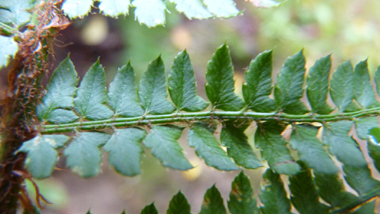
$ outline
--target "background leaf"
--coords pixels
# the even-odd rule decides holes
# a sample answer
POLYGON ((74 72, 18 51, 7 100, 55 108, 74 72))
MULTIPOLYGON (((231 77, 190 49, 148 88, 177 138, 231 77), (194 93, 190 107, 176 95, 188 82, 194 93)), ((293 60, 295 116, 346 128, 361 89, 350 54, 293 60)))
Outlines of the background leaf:
POLYGON ((7 10, 0 10, 0 22, 9 23, 13 26, 17 27, 26 23, 30 20, 31 14, 28 10, 33 8, 34 4, 35 3, 31 0, 11 0, 13 1, 5 0, 0 0, 0 4, 2 8, 7 8, 7 10))
POLYGON ((235 7, 235 4, 233 0, 203 0, 204 4, 206 5, 208 10, 215 15, 220 18, 227 18, 235 16, 239 14, 239 10, 235 7))
POLYGON ((190 214, 190 206, 185 196, 180 192, 178 192, 171 200, 169 206, 168 211, 167 209, 167 214, 190 214))
POLYGON ((243 101, 234 93, 234 83, 233 76, 234 72, 229 50, 226 44, 218 48, 209 62, 207 66, 206 79, 207 82, 205 87, 207 96, 211 103, 213 108, 224 110, 229 111, 227 110, 235 111, 240 110, 244 105, 243 101))
POLYGON ((310 68, 309 73, 307 80, 307 96, 311 106, 313 112, 319 114, 329 114, 333 110, 326 102, 328 94, 329 80, 329 75, 331 67, 331 55, 322 58, 316 61, 314 65, 310 68))
POLYGON ((372 128, 369 133, 368 143, 367 145, 369 154, 372 159, 377 170, 380 171, 380 143, 379 145, 380 139, 380 128, 378 127, 374 128, 372 128))
POLYGON ((119 15, 128 15, 129 12, 130 0, 100 0, 99 9, 104 14, 115 18, 119 15))
POLYGON ((163 166, 169 167, 175 169, 183 170, 187 170, 193 168, 192 166, 183 154, 182 149, 177 141, 180 137, 182 133, 183 128, 175 126, 153 126, 148 135, 144 141, 144 145, 152 149, 152 154, 162 162, 163 166))
POLYGON ((99 60, 92 65, 83 78, 78 89, 76 98, 74 98, 74 107, 76 111, 87 119, 93 120, 97 120, 108 119, 114 115, 113 111, 109 109, 106 105, 104 105, 107 101, 105 82, 105 73, 104 68, 100 65, 99 60))
POLYGON ((73 122, 79 118, 70 110, 57 108, 69 108, 73 107, 73 97, 76 93, 78 82, 77 73, 72 62, 69 57, 62 61, 52 74, 49 82, 46 88, 47 93, 41 98, 41 103, 37 107, 36 113, 40 121, 47 120, 53 123, 66 123, 73 122))
POLYGON ((213 135, 214 131, 215 131, 215 127, 208 127, 208 124, 200 123, 195 123, 190 129, 188 135, 188 141, 190 146, 195 148, 196 153, 199 157, 204 159, 207 165, 214 167, 220 170, 237 170, 237 167, 231 159, 220 146, 218 142, 213 135))
POLYGON ((234 122, 227 122, 222 129, 220 137, 221 144, 227 148, 227 154, 234 159, 235 163, 248 169, 255 169, 262 166, 261 162, 256 156, 248 142, 248 139, 244 132, 247 128, 249 124, 245 124, 239 125, 234 122))
POLYGON ((202 205, 201 210, 199 214, 227 214, 223 201, 223 199, 218 189, 214 185, 206 191, 202 205))
POLYGON ((355 98, 360 105, 365 108, 371 108, 379 106, 379 102, 376 100, 375 96, 370 79, 368 68, 367 60, 358 63, 355 68, 354 77, 354 90, 355 98))
POLYGON ((202 98, 196 94, 196 85, 194 71, 191 64, 189 56, 185 50, 179 53, 175 59, 169 76, 169 91, 171 99, 176 106, 178 110, 182 110, 192 112, 200 111, 205 109, 209 104, 202 98))
POLYGON ((297 174, 289 177, 289 181, 290 183, 289 187, 291 192, 291 201, 295 208, 302 214, 320 214, 327 213, 328 209, 329 209, 326 205, 319 202, 319 198, 317 188, 316 190, 315 184, 312 177, 311 171, 302 165, 302 170, 297 174))
POLYGON ((363 166, 367 165, 367 164, 357 143, 355 140, 348 136, 350 130, 352 125, 352 121, 340 121, 336 122, 332 122, 327 124, 326 123, 323 129, 322 141, 330 147, 329 149, 331 153, 337 157, 339 161, 340 161, 346 165, 359 166, 363 166))
POLYGON ((245 77, 246 83, 242 87, 243 95, 245 102, 249 109, 253 111, 260 112, 270 112, 276 110, 276 105, 273 99, 267 97, 271 94, 272 88, 272 50, 270 50, 259 54, 255 59, 251 61, 249 69, 245 73, 245 77))
POLYGON ((198 0, 172 0, 170 1, 176 4, 176 8, 178 11, 183 13, 190 19, 194 18, 199 19, 204 19, 209 18, 213 15, 203 7, 201 2, 198 0))
POLYGON ((146 131, 136 128, 127 128, 125 129, 115 129, 113 134, 104 146, 103 149, 109 153, 108 158, 109 163, 114 166, 115 170, 119 172, 124 175, 131 176, 136 175, 140 173, 140 168, 141 154, 143 150, 141 142, 144 138, 146 134, 146 131))
POLYGON ((167 99, 167 94, 165 72, 164 65, 160 55, 158 58, 150 63, 147 70, 144 74, 140 82, 140 86, 139 97, 144 108, 146 113, 153 114, 167 114, 171 113, 175 110, 173 106, 167 99))
POLYGON ((72 171, 81 177, 85 177, 86 178, 94 176, 98 174, 100 170, 101 156, 101 152, 99 148, 101 146, 107 142, 110 136, 108 134, 96 132, 84 132, 78 134, 64 151, 64 155, 68 157, 67 158, 66 165, 71 168, 72 171))
POLYGON ((359 118, 355 120, 355 126, 356 132, 359 138, 362 139, 368 139, 368 135, 370 130, 375 127, 378 127, 378 123, 376 115, 372 117, 365 117, 359 118))
POLYGON ((92 4, 93 4, 93 0, 80 0, 82 1, 74 0, 65 0, 63 4, 62 5, 62 9, 67 16, 71 19, 79 17, 80 18, 87 15, 90 12, 92 4))
POLYGON ((158 212, 154 204, 154 203, 151 204, 146 206, 141 212, 141 214, 158 214, 158 212))
POLYGON ((263 159, 268 161, 270 168, 280 174, 284 174, 291 175, 298 173, 300 169, 298 164, 294 160, 290 154, 290 152, 286 145, 287 143, 281 134, 284 129, 284 127, 278 124, 274 121, 269 121, 262 124, 258 124, 255 136, 255 144, 257 147, 261 147, 261 153, 263 159))
POLYGON ((138 20, 140 24, 144 24, 149 27, 153 27, 157 25, 164 25, 165 21, 165 13, 166 7, 162 0, 134 0, 132 3, 133 6, 136 7, 135 12, 135 19, 137 19, 138 20))
POLYGON ((293 128, 290 140, 290 144, 294 149, 298 150, 299 158, 309 167, 313 169, 317 172, 325 173, 330 174, 337 173, 338 169, 330 157, 324 149, 322 144, 316 137, 318 130, 319 129, 315 127, 310 125, 297 125, 293 128))
POLYGON ((299 100, 303 97, 303 88, 305 69, 305 59, 303 55, 303 51, 300 51, 293 56, 288 58, 285 62, 277 78, 277 83, 274 91, 275 101, 280 108, 286 113, 293 114, 304 114, 309 111, 306 107, 303 102, 299 100))
POLYGON ((58 159, 58 152, 55 150, 65 145, 70 138, 64 135, 38 135, 30 140, 24 142, 22 146, 16 152, 24 152, 28 154, 25 160, 25 164, 28 168, 29 171, 34 178, 41 179, 49 177, 53 171, 56 163, 58 159))
POLYGON ((257 206, 256 205, 256 201, 250 181, 248 177, 242 171, 238 176, 237 175, 231 185, 231 191, 229 197, 230 199, 227 204, 228 204, 228 208, 231 214, 259 214, 260 212, 257 206))
MULTIPOLYGON (((9 62, 11 57, 14 57, 18 50, 18 44, 14 41, 12 37, 8 37, 0 35, 0 68, 7 66, 9 62)), ((1 9, 0 11, 2 11, 1 9)))
POLYGON ((135 83, 135 76, 134 71, 132 67, 128 61, 127 65, 118 70, 118 72, 114 80, 110 83, 108 97, 108 102, 110 106, 114 109, 116 114, 126 117, 132 117, 139 116, 143 115, 144 111, 139 103, 139 100, 137 95, 137 91, 135 83))
POLYGON ((355 96, 354 91, 354 85, 353 81, 354 75, 352 66, 350 61, 340 64, 337 69, 333 74, 332 78, 330 81, 330 91, 331 97, 333 101, 338 108, 340 112, 350 111, 355 110, 356 105, 352 102, 355 96))
POLYGON ((259 195, 260 201, 265 205, 261 207, 262 214, 290 214, 291 207, 290 202, 287 196, 286 190, 284 189, 284 185, 279 175, 271 170, 272 169, 267 169, 263 176, 263 187, 259 195))

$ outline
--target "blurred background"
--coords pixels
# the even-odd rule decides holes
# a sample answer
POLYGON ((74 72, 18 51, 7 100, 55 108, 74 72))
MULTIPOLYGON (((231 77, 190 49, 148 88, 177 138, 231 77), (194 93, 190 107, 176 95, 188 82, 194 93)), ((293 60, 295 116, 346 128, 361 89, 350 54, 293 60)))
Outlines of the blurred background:
MULTIPOLYGON (((69 54, 81 78, 98 57, 106 70, 107 82, 111 82, 118 68, 130 61, 136 72, 136 82, 140 79, 149 62, 161 55, 165 63, 166 72, 169 72, 173 60, 179 51, 187 49, 193 64, 198 84, 198 94, 204 97, 204 79, 207 63, 216 49, 225 42, 229 45, 235 70, 237 93, 240 93, 245 71, 251 60, 264 50, 274 49, 274 73, 278 72, 285 59, 303 49, 307 60, 307 69, 319 58, 332 53, 333 69, 350 58, 353 65, 362 60, 369 59, 370 72, 373 74, 380 61, 380 0, 288 0, 278 7, 266 9, 255 8, 252 3, 242 0, 236 0, 238 9, 244 14, 231 19, 189 20, 174 9, 174 5, 167 3, 170 13, 166 14, 166 27, 148 28, 134 20, 133 7, 128 16, 121 16, 117 19, 96 15, 90 15, 81 20, 74 21, 55 41, 55 52, 52 62, 51 71, 69 54)), ((205 191, 214 184, 219 188, 224 199, 228 198, 231 182, 239 172, 222 172, 206 166, 195 154, 194 150, 187 145, 187 130, 185 130, 180 141, 186 156, 196 167, 188 172, 182 172, 164 168, 146 148, 142 161, 142 174, 135 177, 125 177, 117 174, 107 162, 105 153, 102 168, 103 172, 93 179, 83 179, 74 175, 65 168, 64 157, 58 162, 58 168, 49 179, 38 181, 41 193, 54 204, 46 206, 42 213, 83 214, 90 209, 93 214, 107 214, 120 213, 125 209, 128 214, 139 213, 144 206, 154 202, 160 213, 165 213, 172 196, 181 190, 187 198, 192 207, 192 213, 199 212, 205 191)), ((255 170, 246 170, 246 174, 250 177, 256 194, 259 193, 261 174, 265 171, 265 167, 255 170)), ((246 132, 252 145, 255 126, 251 125, 246 132)), ((6 87, 6 72, 1 72, 0 90, 6 87)), ((33 195, 33 188, 29 183, 28 188, 33 195)))

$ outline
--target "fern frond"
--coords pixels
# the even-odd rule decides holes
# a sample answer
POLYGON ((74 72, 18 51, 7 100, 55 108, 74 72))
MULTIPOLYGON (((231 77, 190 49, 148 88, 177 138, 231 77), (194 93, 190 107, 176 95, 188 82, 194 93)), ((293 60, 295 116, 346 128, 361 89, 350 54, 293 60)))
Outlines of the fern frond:
MULTIPOLYGON (((268 182, 260 194, 264 206, 260 208, 263 213, 289 213, 290 203, 301 213, 325 213, 355 208, 351 204, 363 203, 379 194, 380 182, 373 178, 358 143, 349 133, 354 123, 359 138, 368 140, 369 154, 378 168, 380 162, 378 145, 380 138, 380 131, 377 120, 380 108, 371 85, 366 61, 360 62, 354 69, 349 61, 340 65, 329 80, 331 65, 331 56, 323 57, 314 64, 306 77, 305 58, 302 51, 287 59, 278 76, 276 85, 272 87, 272 51, 266 51, 252 61, 247 71, 243 92, 244 101, 234 92, 233 69, 228 47, 224 44, 217 50, 207 66, 205 90, 210 104, 197 95, 195 77, 188 54, 184 50, 175 59, 167 82, 164 65, 160 57, 150 63, 140 82, 138 91, 134 83, 134 72, 130 62, 120 70, 106 93, 104 69, 97 61, 85 75, 77 91, 77 75, 73 66, 67 57, 53 73, 45 95, 37 109, 41 125, 35 128, 42 133, 24 144, 18 151, 28 153, 25 163, 33 177, 44 178, 51 175, 57 155, 56 149, 66 146, 63 153, 67 158, 67 165, 75 173, 83 177, 95 176, 100 170, 101 153, 99 148, 103 146, 108 155, 109 163, 121 174, 132 176, 140 173, 140 163, 143 143, 164 166, 180 170, 193 168, 184 155, 178 141, 184 128, 189 127, 188 143, 206 164, 220 170, 255 169, 263 166, 264 160, 270 165, 263 178, 268 182), (244 131, 253 122, 257 124, 254 142, 255 146, 260 148, 262 161, 255 155, 244 131), (344 179, 357 192, 358 196, 346 192, 338 176, 339 168, 334 161, 334 157, 343 165, 344 179), (278 174, 289 174, 291 197, 286 197, 278 174), (217 124, 222 124, 220 142, 214 136, 217 124), (311 110, 302 100, 305 87, 311 110), (75 133, 70 144, 65 132, 75 133), (335 109, 326 100, 330 94, 335 105, 335 109), (329 181, 338 185, 329 192, 329 181), (289 143, 284 136, 284 132, 291 132, 289 143), (325 199, 328 205, 319 202, 319 198, 325 199), (292 150, 297 151, 297 155, 292 155, 292 150), (203 110, 209 105, 209 110, 203 110), (47 162, 41 159, 52 160, 47 162)), ((211 187, 205 197, 206 203, 200 213, 210 213, 214 206, 222 206, 216 187, 211 187)), ((231 205, 237 196, 234 192, 228 205, 230 211, 239 209, 231 205)), ((252 198, 243 206, 252 207, 256 202, 252 198)), ((370 202, 359 208, 365 210, 371 209, 370 202)), ((377 82, 380 71, 374 76, 377 82)), ((247 197, 253 194, 248 191, 247 197)))

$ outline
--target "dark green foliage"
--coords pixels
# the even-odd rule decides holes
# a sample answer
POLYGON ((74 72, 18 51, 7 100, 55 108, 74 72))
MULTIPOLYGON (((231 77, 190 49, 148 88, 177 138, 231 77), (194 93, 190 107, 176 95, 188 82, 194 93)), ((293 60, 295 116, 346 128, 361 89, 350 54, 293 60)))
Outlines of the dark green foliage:
POLYGON ((199 157, 204 159, 207 165, 214 167, 220 170, 234 170, 238 169, 236 165, 232 162, 231 157, 228 157, 224 150, 220 147, 219 143, 213 135, 215 128, 213 127, 208 127, 208 124, 202 123, 194 124, 190 129, 188 136, 188 141, 190 146, 194 147, 196 152, 199 157))
POLYGON ((160 159, 163 165, 170 167, 174 169, 187 170, 193 168, 192 166, 183 155, 182 150, 177 141, 182 133, 182 128, 177 127, 173 126, 153 126, 148 135, 145 139, 143 144, 152 149, 152 153, 156 158, 160 159))
POLYGON ((274 121, 269 121, 262 124, 258 124, 258 129, 255 135, 255 142, 257 147, 261 147, 262 155, 263 159, 268 161, 269 166, 278 173, 283 174, 292 175, 298 173, 299 167, 290 154, 290 152, 286 145, 287 143, 281 134, 284 129, 284 127, 274 121))
POLYGON ((151 204, 146 206, 141 212, 141 214, 158 214, 158 212, 154 204, 154 203, 151 204))
POLYGON ((262 214, 290 214, 291 205, 284 188, 284 185, 279 175, 271 170, 272 169, 267 169, 263 176, 263 187, 259 196, 261 201, 265 205, 261 209, 262 214))
POLYGON ((326 102, 328 94, 329 79, 329 75, 331 67, 331 55, 322 58, 316 61, 314 65, 310 68, 309 73, 307 80, 307 96, 311 106, 313 113, 322 114, 329 114, 333 110, 326 102))
POLYGON ((176 106, 178 110, 182 110, 192 112, 200 111, 205 109, 209 104, 202 98, 196 94, 196 88, 195 77, 193 69, 190 60, 189 56, 186 51, 183 51, 177 55, 177 56, 174 60, 172 68, 170 73, 169 80, 169 90, 171 99, 176 106))
POLYGON ((318 130, 319 129, 313 126, 303 125, 296 125, 293 130, 291 135, 290 144, 294 149, 298 150, 299 157, 309 168, 313 169, 317 172, 332 174, 338 172, 338 168, 337 167, 332 160, 328 155, 324 149, 320 141, 316 137, 318 130))
POLYGON ((150 63, 147 70, 144 74, 140 82, 140 86, 139 97, 146 114, 148 113, 153 114, 165 114, 170 113, 174 111, 174 107, 167 99, 167 94, 165 73, 164 66, 163 62, 160 56, 157 59, 150 63))
POLYGON ((286 113, 293 114, 303 114, 309 111, 304 104, 300 99, 303 97, 303 88, 305 69, 305 59, 303 55, 303 50, 293 56, 288 58, 282 68, 277 79, 277 83, 274 92, 276 104, 286 113))
POLYGON ((246 71, 245 76, 246 83, 244 84, 242 89, 245 102, 249 109, 259 112, 270 112, 276 110, 276 105, 273 99, 267 97, 271 94, 272 88, 272 51, 267 51, 258 55, 255 60, 251 62, 248 70, 246 71))
POLYGON ((76 98, 74 100, 74 109, 82 116, 87 119, 92 120, 98 120, 107 119, 112 117, 113 113, 111 109, 104 104, 107 102, 106 88, 105 85, 105 72, 103 68, 98 61, 93 64, 84 77, 78 89, 76 98))
POLYGON ((167 209, 167 214, 190 214, 190 206, 185 196, 180 192, 178 192, 171 200, 169 206, 168 211, 167 209))
POLYGON ((207 82, 205 88, 207 96, 210 101, 213 108, 216 109, 226 110, 231 110, 236 111, 241 109, 244 105, 243 101, 234 93, 233 67, 229 51, 229 49, 225 43, 224 45, 217 49, 211 60, 209 62, 207 66, 206 79, 207 82))
POLYGON ((109 105, 114 109, 116 115, 127 117, 141 116, 144 112, 140 104, 139 105, 139 100, 137 94, 137 90, 135 84, 135 78, 134 70, 129 62, 119 70, 115 78, 109 87, 108 100, 109 105))
POLYGON ((234 180, 231 185, 231 192, 229 196, 230 200, 228 202, 228 208, 231 214, 258 214, 260 213, 258 208, 256 205, 256 200, 254 196, 253 190, 249 179, 242 171, 234 180))
MULTIPOLYGON (((56 150, 67 145, 62 154, 67 157, 67 166, 82 178, 98 175, 102 158, 101 147, 108 153, 108 162, 121 174, 131 176, 139 174, 143 144, 165 166, 174 169, 187 170, 193 167, 185 157, 179 142, 183 130, 188 127, 188 143, 208 166, 221 170, 254 169, 269 165, 263 176, 263 187, 259 194, 261 203, 258 208, 248 177, 241 173, 233 182, 228 205, 230 213, 290 214, 292 204, 299 213, 373 213, 374 203, 371 199, 379 195, 380 182, 372 177, 370 169, 354 136, 348 136, 354 123, 357 137, 368 140, 368 152, 378 170, 380 163, 380 150, 378 145, 380 134, 377 118, 380 108, 372 87, 366 60, 353 67, 349 61, 341 64, 333 74, 329 84, 331 64, 330 55, 320 59, 310 68, 305 85, 305 59, 302 51, 287 59, 278 75, 276 86, 272 88, 272 51, 267 51, 257 56, 246 71, 245 82, 242 89, 244 101, 236 94, 233 78, 233 67, 228 47, 224 43, 214 54, 207 68, 205 89, 212 108, 205 111, 209 103, 197 95, 194 72, 187 51, 182 51, 175 59, 167 81, 163 62, 160 56, 151 63, 140 81, 139 90, 136 89, 133 67, 129 63, 121 68, 106 93, 104 70, 98 61, 91 67, 78 87, 77 73, 68 57, 55 70, 36 113, 42 124, 35 129, 42 132, 27 142, 17 151, 28 153, 25 164, 33 177, 38 178, 49 177, 59 156, 56 150), (342 179, 338 174, 341 164, 345 181, 357 192, 358 196, 346 191, 342 179), (281 174, 290 175, 290 198, 286 193, 281 174), (254 137, 254 145, 260 149, 261 157, 257 157, 248 140, 254 137), (305 87, 310 109, 302 100, 305 87), (254 136, 247 136, 249 127, 256 127, 254 136), (329 93, 335 106, 327 104, 329 93), (72 132, 74 136, 57 135, 65 132, 72 132), (220 131, 220 143, 216 135, 220 131)), ((219 192, 214 185, 206 193, 200 213, 228 213, 219 192)), ((168 213, 190 212, 188 202, 180 191, 170 202, 168 213)), ((144 209, 142 213, 158 213, 152 203, 144 209)), ((379 92, 380 68, 375 72, 375 81, 379 92)))
POLYGON ((206 191, 202 205, 201 210, 199 214, 227 214, 226 208, 225 208, 223 200, 219 191, 215 186, 214 184, 213 186, 206 191))
POLYGON ((329 207, 319 202, 319 196, 312 177, 311 170, 307 169, 303 163, 299 162, 302 167, 301 171, 296 175, 290 176, 289 180, 290 184, 289 186, 291 193, 291 201, 297 210, 302 214, 322 214, 327 213, 329 207))
POLYGON ((248 137, 244 134, 244 130, 248 128, 248 124, 242 123, 244 124, 239 124, 232 122, 227 122, 222 129, 221 133, 220 140, 223 146, 227 147, 227 151, 228 155, 234 159, 235 163, 248 169, 255 169, 262 166, 261 162, 256 156, 248 142, 248 137))

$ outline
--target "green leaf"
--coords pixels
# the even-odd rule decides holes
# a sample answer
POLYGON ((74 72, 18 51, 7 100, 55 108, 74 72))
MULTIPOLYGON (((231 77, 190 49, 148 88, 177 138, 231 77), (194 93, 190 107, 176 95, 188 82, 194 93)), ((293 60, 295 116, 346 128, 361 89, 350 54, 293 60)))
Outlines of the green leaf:
POLYGON ((151 204, 146 206, 141 212, 141 214, 158 214, 158 212, 154 204, 154 203, 151 204))
POLYGON ((93 4, 93 0, 79 0, 81 1, 75 0, 65 0, 63 4, 62 5, 62 9, 67 16, 71 19, 79 17, 80 18, 87 15, 90 12, 92 4, 93 4))
POLYGON ((363 195, 367 193, 371 192, 376 189, 380 188, 380 181, 376 180, 377 179, 372 178, 370 169, 369 169, 367 165, 366 166, 358 167, 354 166, 344 165, 343 168, 345 175, 344 177, 347 182, 359 195, 363 195))
POLYGON ((104 14, 115 18, 119 15, 127 15, 129 12, 130 0, 100 0, 99 9, 104 14))
POLYGON ((97 120, 108 119, 114 115, 113 111, 109 109, 106 105, 104 105, 107 101, 105 82, 105 73, 104 68, 100 65, 99 60, 93 64, 87 72, 81 82, 77 94, 76 98, 74 98, 74 108, 79 114, 87 119, 92 120, 97 120))
POLYGON ((248 142, 248 138, 244 133, 245 129, 247 128, 249 124, 242 124, 238 128, 236 122, 228 122, 223 125, 220 137, 221 144, 227 148, 227 154, 234 159, 235 163, 248 169, 255 169, 262 166, 261 162, 256 156, 248 142))
POLYGON ((165 75, 164 65, 160 55, 158 58, 150 63, 147 70, 144 74, 140 82, 140 86, 139 97, 144 108, 146 113, 153 114, 167 114, 171 113, 175 110, 173 106, 167 99, 167 93, 165 75))
POLYGON ((284 189, 284 185, 279 175, 271 170, 272 169, 267 169, 263 176, 263 187, 259 195, 260 201, 265 205, 261 207, 262 214, 290 214, 291 207, 290 202, 287 196, 286 190, 284 189))
POLYGON ((220 146, 218 142, 213 135, 214 131, 215 131, 215 127, 208 127, 208 124, 202 123, 196 123, 190 128, 188 136, 188 141, 190 146, 195 148, 196 153, 199 157, 204 159, 207 165, 214 167, 220 170, 237 170, 238 168, 230 158, 220 146))
POLYGON ((214 184, 212 187, 207 190, 204 196, 204 199, 201 208, 201 210, 199 214, 227 214, 227 212, 223 202, 223 199, 218 189, 217 189, 214 184))
POLYGON ((320 214, 327 213, 329 207, 319 202, 319 196, 312 177, 311 170, 307 169, 302 163, 302 170, 296 175, 290 176, 289 179, 290 184, 289 186, 291 193, 291 201, 295 208, 302 214, 320 214))
POLYGON ((347 61, 347 62, 340 64, 336 71, 334 72, 331 80, 330 81, 330 91, 331 97, 333 101, 338 108, 340 112, 344 112, 350 110, 350 106, 352 109, 352 102, 355 96, 354 91, 354 75, 352 66, 350 61, 347 61))
MULTIPOLYGON (((12 25, 17 27, 28 22, 30 20, 31 14, 28 10, 33 8, 34 4, 35 3, 31 0, 0 0, 0 4, 2 8, 7 8, 7 10, 0 10, 0 22, 9 23, 13 24, 12 25)), ((0 44, 2 43, 1 41, 0 44)))
POLYGON ((337 122, 333 122, 326 124, 323 129, 322 142, 330 147, 329 150, 331 154, 336 155, 339 161, 340 161, 346 165, 359 166, 366 166, 367 164, 359 147, 356 141, 350 137, 348 135, 352 125, 352 121, 339 121, 337 122))
POLYGON ((302 101, 299 100, 303 97, 304 88, 303 87, 305 71, 305 59, 302 50, 293 56, 288 58, 285 62, 277 78, 277 83, 274 92, 275 99, 277 106, 281 108, 285 113, 294 114, 304 114, 309 111, 302 101))
POLYGON ((345 191, 344 185, 342 181, 339 177, 338 174, 327 174, 314 172, 315 177, 314 179, 316 186, 317 184, 319 194, 322 199, 333 206, 334 208, 343 207, 359 199, 358 198, 358 197, 349 192, 345 191))
POLYGON ((207 83, 205 87, 207 96, 211 103, 213 108, 216 109, 236 111, 241 109, 244 105, 243 101, 234 93, 234 83, 233 76, 234 72, 229 50, 226 43, 217 49, 212 58, 208 63, 207 67, 206 78, 207 83))
POLYGON ((329 75, 331 67, 331 55, 322 58, 316 61, 314 65, 310 68, 309 73, 307 80, 307 96, 311 106, 313 113, 322 114, 329 114, 333 110, 326 102, 328 94, 329 80, 329 75))
POLYGON ((66 165, 71 168, 72 171, 81 177, 85 177, 86 178, 94 176, 98 174, 100 170, 101 156, 100 146, 107 142, 110 136, 108 134, 96 132, 83 132, 78 134, 64 151, 64 155, 68 157, 67 158, 66 165))
POLYGON ((204 4, 206 5, 208 10, 217 17, 222 18, 227 18, 231 17, 236 16, 240 13, 238 9, 237 9, 233 0, 203 0, 204 4))
POLYGON ((281 3, 276 1, 270 0, 248 0, 250 1, 254 4, 253 5, 259 8, 265 8, 276 7, 280 5, 281 4, 283 3, 281 3))
POLYGON ((177 141, 181 137, 183 128, 175 126, 153 126, 148 135, 143 142, 145 146, 152 149, 153 155, 160 160, 165 167, 169 167, 175 169, 183 170, 187 170, 193 168, 189 161, 185 157, 180 146, 177 141))
POLYGON ((140 166, 141 154, 143 150, 141 142, 144 138, 146 134, 146 131, 136 128, 127 128, 125 129, 115 129, 113 134, 104 146, 103 149, 109 153, 108 160, 109 163, 114 166, 115 170, 119 172, 124 175, 131 176, 136 175, 140 173, 140 166))
POLYGON ((143 115, 144 111, 139 103, 139 100, 137 95, 137 91, 135 83, 135 76, 134 71, 129 61, 128 64, 119 69, 117 74, 115 78, 111 84, 110 82, 108 97, 108 102, 111 107, 115 110, 116 115, 120 115, 126 117, 134 117, 143 115))
POLYGON ((269 121, 262 124, 258 124, 258 127, 255 134, 255 144, 257 147, 261 147, 261 153, 263 159, 268 161, 270 168, 280 174, 284 174, 291 175, 298 173, 300 169, 299 165, 296 163, 290 154, 290 152, 286 145, 287 143, 281 134, 285 128, 281 125, 274 121, 269 121))
POLYGON ((316 137, 319 128, 309 125, 297 125, 293 128, 290 140, 290 144, 294 149, 298 150, 299 158, 309 167, 313 169, 318 172, 329 174, 333 174, 338 172, 339 170, 330 157, 326 152, 322 144, 316 137))
POLYGON ((207 107, 209 103, 202 98, 196 94, 196 85, 194 71, 192 67, 188 53, 187 54, 186 50, 179 53, 175 59, 169 76, 169 91, 171 99, 176 106, 178 110, 182 110, 191 112, 202 111, 207 107))
POLYGON ((371 81, 370 83, 370 78, 368 68, 367 60, 358 63, 355 68, 354 77, 354 88, 355 98, 360 105, 365 108, 371 108, 379 106, 379 102, 376 100, 374 90, 373 92, 371 81))
POLYGON ((153 27, 157 25, 164 25, 165 21, 165 13, 166 7, 162 0, 133 0, 132 5, 136 7, 135 12, 135 19, 137 19, 138 20, 140 24, 144 24, 149 27, 153 27))
POLYGON ((58 159, 58 154, 56 150, 57 149, 64 146, 70 138, 64 135, 42 135, 38 134, 37 136, 30 140, 24 142, 22 146, 16 152, 24 152, 28 154, 25 160, 25 164, 28 168, 29 171, 34 178, 41 179, 49 177, 53 171, 56 163, 58 159))
POLYGON ((65 58, 54 71, 46 88, 46 93, 41 99, 41 103, 37 107, 37 115, 40 121, 47 120, 52 123, 66 123, 73 122, 79 118, 70 110, 62 109, 59 108, 73 108, 73 97, 76 93, 78 82, 77 73, 72 62, 69 57, 65 58))
POLYGON ((378 127, 374 127, 376 128, 372 128, 369 133, 368 143, 367 145, 369 154, 372 159, 377 170, 380 171, 380 143, 379 145, 380 139, 380 128, 378 127))
POLYGON ((272 88, 272 50, 270 50, 259 54, 255 59, 251 61, 249 69, 246 71, 245 76, 246 83, 244 84, 242 89, 245 102, 249 109, 253 111, 260 112, 270 112, 276 110, 276 105, 273 99, 267 97, 271 94, 272 88))
POLYGON ((235 214, 259 214, 260 212, 257 206, 256 205, 256 201, 252 187, 249 179, 242 171, 238 176, 237 175, 231 185, 230 200, 227 202, 230 213, 235 214))
POLYGON ((190 206, 185 196, 179 191, 171 200, 169 204, 169 207, 167 211, 167 214, 190 214, 190 206))
POLYGON ((8 37, 0 35, 0 69, 3 67, 7 66, 9 62, 11 57, 14 57, 18 50, 18 44, 14 41, 12 37, 8 37))
POLYGON ((370 130, 375 127, 378 127, 378 123, 376 115, 372 117, 365 117, 359 118, 355 120, 355 126, 356 132, 359 138, 362 139, 368 139, 369 130, 370 130))
POLYGON ((183 13, 190 19, 194 18, 197 19, 206 19, 211 17, 213 15, 205 9, 202 5, 202 3, 198 0, 172 0, 170 1, 176 4, 176 10, 183 13))
POLYGON ((378 95, 380 96, 380 66, 378 66, 377 70, 376 70, 374 78, 376 85, 376 90, 378 95))

